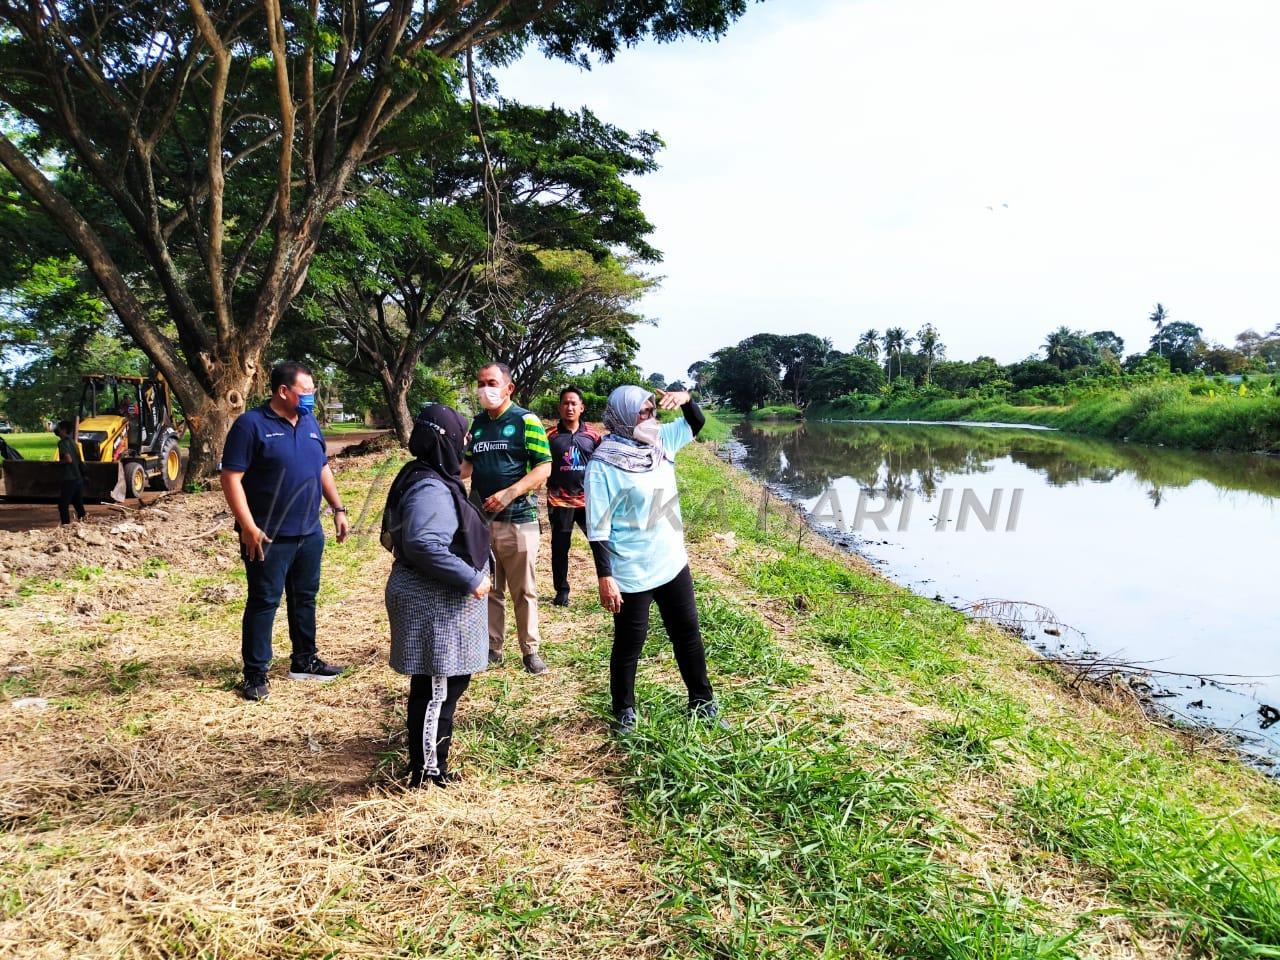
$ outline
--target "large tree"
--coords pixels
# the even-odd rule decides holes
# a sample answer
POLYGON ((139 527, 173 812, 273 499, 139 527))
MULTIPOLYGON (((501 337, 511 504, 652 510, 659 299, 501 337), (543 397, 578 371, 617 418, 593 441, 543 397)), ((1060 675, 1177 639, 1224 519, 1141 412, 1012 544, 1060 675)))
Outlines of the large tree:
POLYGON ((1160 357, 1167 359, 1172 370, 1185 373, 1195 368, 1197 351, 1202 347, 1202 328, 1192 323, 1184 321, 1175 321, 1163 324, 1159 333, 1151 338, 1151 348, 1160 357))
POLYGON ((813 400, 817 402, 826 402, 851 393, 872 394, 877 393, 885 382, 885 376, 878 362, 863 356, 853 355, 843 355, 824 365, 814 373, 811 386, 813 400))
MULTIPOLYGON (((307 350, 379 380, 397 429, 407 441, 412 419, 408 399, 419 364, 466 317, 482 334, 546 294, 546 252, 564 248, 605 263, 615 250, 649 262, 660 256, 644 238, 652 230, 627 179, 652 171, 659 140, 649 133, 633 135, 598 120, 588 111, 576 113, 504 103, 496 107, 439 111, 435 141, 411 161, 393 157, 360 176, 367 189, 358 202, 333 214, 295 320, 287 322, 291 333, 299 321, 313 336, 307 350), (482 117, 483 138, 473 135, 472 116, 482 117)), ((540 373, 567 359, 558 343, 528 341, 545 352, 526 359, 540 373)), ((506 343, 512 331, 493 330, 494 337, 506 343)))
POLYGON ((1095 343, 1081 331, 1061 326, 1047 336, 1044 346, 1047 361, 1062 371, 1095 362, 1098 357, 1098 348, 1095 343))
POLYGON ((773 351, 780 361, 784 369, 782 387, 790 392, 793 405, 802 409, 811 401, 811 377, 823 365, 831 351, 831 341, 812 334, 795 334, 778 337, 773 345, 773 351))
POLYGON ((876 329, 870 328, 861 334, 854 350, 855 355, 871 360, 878 363, 880 354, 879 333, 876 329))
POLYGON ((897 361, 899 377, 902 372, 902 355, 914 341, 907 335, 907 331, 900 327, 890 327, 883 333, 882 340, 886 361, 886 371, 890 383, 892 383, 894 361, 897 361))
POLYGON ((1089 333, 1088 338, 1097 349, 1101 357, 1108 357, 1112 360, 1117 361, 1123 359, 1125 343, 1122 337, 1110 330, 1102 330, 1089 333))
POLYGON ((706 388, 704 382, 711 373, 713 369, 713 365, 710 361, 700 360, 695 362, 688 367, 686 372, 694 390, 702 391, 706 388))
POLYGON ((924 361, 923 383, 931 383, 933 369, 936 362, 945 356, 945 346, 942 342, 937 328, 931 323, 925 323, 916 334, 919 355, 924 361))
POLYGON ((724 348, 713 354, 713 370, 706 382, 709 389, 717 396, 724 399, 735 411, 746 413, 764 404, 781 393, 781 366, 775 355, 764 345, 745 341, 737 346, 724 348))
MULTIPOLYGON (((1157 302, 1147 319, 1154 324, 1156 331, 1153 341, 1158 351, 1163 347, 1159 339, 1168 320, 1168 312, 1162 303, 1157 302)), ((1158 355, 1164 355, 1158 352, 1158 355)))
POLYGON ((778 382, 777 399, 782 399, 782 391, 789 393, 791 402, 801 409, 809 402, 809 383, 812 373, 822 365, 831 350, 831 341, 812 334, 799 334, 783 335, 764 333, 751 336, 741 341, 737 346, 747 351, 761 351, 771 359, 770 368, 775 371, 778 382))
POLYGON ((172 0, 133 5, 87 0, 0 0, 0 101, 22 121, 0 136, 0 162, 66 237, 137 344, 171 382, 194 432, 189 473, 198 476, 212 470, 231 420, 243 407, 274 329, 304 284, 327 217, 346 197, 349 183, 362 164, 415 147, 436 106, 457 99, 463 62, 474 49, 487 49, 495 59, 511 58, 533 41, 549 55, 585 64, 591 54, 608 61, 621 46, 645 37, 717 36, 744 10, 747 0, 594 0, 554 4, 541 0, 384 0, 374 3, 172 0), (175 331, 169 336, 139 290, 156 292, 175 331))
POLYGON ((485 310, 468 313, 465 330, 484 348, 486 359, 504 362, 511 368, 518 400, 526 404, 547 385, 552 373, 601 363, 613 368, 630 366, 639 347, 631 331, 647 320, 630 309, 654 282, 611 257, 599 263, 581 251, 541 251, 508 282, 511 287, 485 303, 485 310))

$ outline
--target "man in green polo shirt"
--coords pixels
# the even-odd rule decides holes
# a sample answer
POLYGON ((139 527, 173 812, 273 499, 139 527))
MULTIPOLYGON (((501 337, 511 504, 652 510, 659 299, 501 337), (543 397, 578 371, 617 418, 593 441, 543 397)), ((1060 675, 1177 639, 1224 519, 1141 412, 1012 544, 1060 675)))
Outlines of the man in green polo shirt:
POLYGON ((539 654, 540 641, 535 576, 540 535, 534 490, 546 481, 551 471, 551 456, 545 430, 538 416, 512 403, 514 385, 509 367, 496 361, 481 368, 477 378, 477 393, 482 412, 473 420, 461 476, 471 478, 471 499, 490 517, 495 571, 488 600, 489 662, 500 664, 505 633, 505 594, 510 591, 516 616, 517 634, 525 670, 540 675, 549 669, 539 654))

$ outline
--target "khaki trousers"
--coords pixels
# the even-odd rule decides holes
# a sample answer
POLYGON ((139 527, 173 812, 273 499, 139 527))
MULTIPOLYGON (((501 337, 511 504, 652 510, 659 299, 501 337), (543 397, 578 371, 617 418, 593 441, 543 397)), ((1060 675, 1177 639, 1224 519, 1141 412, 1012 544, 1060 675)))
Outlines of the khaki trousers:
POLYGON ((538 652, 540 639, 535 577, 540 534, 537 520, 524 523, 496 521, 491 524, 492 547, 495 560, 495 572, 492 589, 488 596, 488 615, 489 649, 494 653, 502 653, 506 622, 505 597, 509 589, 511 595, 516 619, 518 642, 523 656, 538 652))

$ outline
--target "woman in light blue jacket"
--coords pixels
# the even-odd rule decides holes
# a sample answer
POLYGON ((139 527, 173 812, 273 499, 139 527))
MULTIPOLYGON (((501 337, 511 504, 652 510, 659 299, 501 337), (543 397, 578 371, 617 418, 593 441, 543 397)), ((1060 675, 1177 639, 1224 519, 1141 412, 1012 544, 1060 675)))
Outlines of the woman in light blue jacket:
POLYGON ((605 545, 610 573, 599 578, 601 604, 614 615, 614 638, 610 661, 610 684, 615 732, 628 733, 636 724, 635 675, 647 632, 651 606, 656 603, 671 642, 688 694, 691 715, 714 720, 718 712, 708 675, 688 558, 685 547, 674 465, 676 453, 694 439, 705 423, 705 417, 687 392, 657 392, 660 401, 655 405, 654 394, 638 386, 620 386, 610 394, 603 421, 609 433, 590 460, 585 477, 587 540, 605 545), (661 426, 656 417, 658 409, 682 410, 682 418, 661 426))

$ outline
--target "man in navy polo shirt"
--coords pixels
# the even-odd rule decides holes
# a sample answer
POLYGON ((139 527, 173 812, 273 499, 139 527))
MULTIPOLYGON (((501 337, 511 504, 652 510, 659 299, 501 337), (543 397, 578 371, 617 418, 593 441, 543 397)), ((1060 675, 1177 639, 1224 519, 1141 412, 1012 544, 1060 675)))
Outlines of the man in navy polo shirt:
POLYGON ((221 464, 221 485, 239 534, 249 589, 242 622, 243 683, 240 691, 247 701, 265 700, 268 695, 268 672, 272 658, 272 627, 282 593, 286 595, 291 650, 290 679, 332 680, 344 671, 317 656, 315 610, 325 538, 319 515, 321 495, 333 509, 338 542, 345 541, 350 527, 327 459, 325 441, 314 416, 314 383, 310 369, 298 362, 284 362, 272 368, 270 401, 239 416, 227 436, 221 464))

